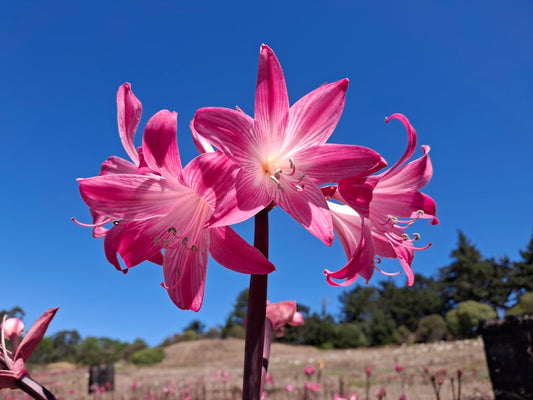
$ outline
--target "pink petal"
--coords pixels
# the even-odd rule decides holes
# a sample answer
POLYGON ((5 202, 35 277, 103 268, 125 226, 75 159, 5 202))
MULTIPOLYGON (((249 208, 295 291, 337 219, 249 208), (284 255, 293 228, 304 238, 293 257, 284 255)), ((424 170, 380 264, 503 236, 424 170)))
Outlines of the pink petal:
POLYGON ((128 173, 132 174, 136 172, 138 166, 130 162, 119 157, 113 156, 102 163, 100 175, 113 174, 123 174, 128 173))
POLYGON ((386 163, 378 153, 368 148, 360 146, 332 144, 322 144, 324 145, 312 146, 300 151, 293 156, 296 168, 296 172, 302 171, 317 184, 323 184, 333 182, 337 182, 345 178, 357 176, 367 176, 386 166, 386 163))
POLYGON ((272 50, 267 46, 262 44, 260 52, 255 101, 255 109, 254 114, 256 130, 260 141, 268 142, 275 146, 280 146, 283 142, 289 109, 289 103, 285 80, 279 61, 272 50))
POLYGON ((254 120, 245 114, 236 110, 221 108, 208 107, 198 110, 194 118, 194 129, 210 143, 222 151, 229 157, 242 167, 249 165, 253 165, 258 156, 255 152, 261 147, 254 127, 254 120))
POLYGON ((297 306, 295 301, 283 301, 281 302, 268 304, 266 310, 266 317, 271 323, 273 331, 279 331, 283 326, 292 322, 294 314, 296 313, 297 306))
POLYGON ((344 79, 339 81, 319 87, 302 98, 290 108, 289 115, 289 119, 284 147, 286 151, 292 150, 297 151, 311 146, 324 144, 331 135, 337 124, 344 108, 345 96, 348 86, 348 80, 344 79))
POLYGON ((241 222, 253 216, 270 204, 273 199, 262 182, 256 182, 256 176, 241 169, 237 175, 234 190, 227 194, 223 201, 217 203, 213 214, 207 222, 205 226, 216 227, 230 225, 241 222))
POLYGON ((183 309, 189 309, 197 312, 201 307, 203 300, 208 258, 208 236, 205 230, 198 244, 198 250, 194 251, 184 246, 180 246, 174 249, 167 249, 164 254, 164 258, 163 269, 165 281, 165 286, 171 299, 178 308, 183 309))
POLYGON ((194 119, 192 119, 189 125, 191 132, 194 144, 197 149, 201 154, 206 153, 214 152, 215 150, 207 140, 201 136, 199 134, 195 128, 194 127, 194 119))
POLYGON ((398 168, 408 160, 413 154, 415 150, 417 141, 417 137, 416 132, 412 126, 407 118, 402 114, 396 113, 387 118, 385 122, 388 123, 392 119, 397 119, 401 121, 404 125, 407 131, 408 141, 406 149, 403 155, 398 162, 394 164, 391 168, 384 173, 384 175, 390 174, 393 171, 398 168))
POLYGON ((347 206, 329 202, 334 228, 348 259, 348 263, 338 271, 332 272, 326 269, 325 272, 328 283, 333 286, 347 286, 354 282, 358 276, 362 276, 367 282, 371 277, 374 269, 374 250, 371 232, 359 215, 347 206), (345 281, 341 283, 337 283, 332 279, 344 279, 345 281))
POLYGON ((339 182, 338 189, 345 203, 352 207, 355 211, 363 217, 368 217, 370 206, 373 196, 373 192, 379 181, 377 177, 368 177, 366 178, 354 178, 344 179, 339 182))
POLYGON ((227 268, 236 272, 247 274, 267 274, 275 270, 274 265, 258 250, 249 244, 237 234, 234 230, 227 226, 218 228, 209 228, 210 240, 210 251, 212 256, 218 263, 227 268))
POLYGON ((148 166, 153 170, 168 178, 172 177, 179 182, 181 181, 181 173, 182 169, 177 140, 177 113, 166 110, 161 110, 150 119, 146 125, 143 137, 143 156, 148 166))
POLYGON ((374 191, 371 207, 371 219, 373 215, 380 216, 386 216, 390 215, 395 217, 406 218, 416 218, 418 209, 424 211, 424 214, 419 217, 424 218, 429 218, 433 219, 436 214, 436 202, 430 197, 420 192, 414 191, 403 190, 387 193, 374 191))
POLYGON ((176 202, 187 204, 197 196, 192 190, 182 185, 171 184, 164 178, 154 175, 147 176, 143 175, 119 174, 109 174, 101 176, 78 180, 82 198, 89 207, 116 220, 146 219, 166 215, 177 207, 176 202))
POLYGON ((117 114, 119 134, 123 145, 127 153, 136 165, 139 161, 137 152, 133 142, 134 137, 142 115, 142 106, 140 101, 136 98, 131 89, 131 85, 129 83, 125 83, 119 87, 117 94, 117 114))
POLYGON ((431 179, 433 172, 432 165, 428 154, 431 147, 423 145, 422 147, 424 154, 423 156, 395 170, 385 174, 381 178, 377 190, 398 190, 403 189, 418 190, 425 186, 431 179))
POLYGON ((235 185, 235 179, 240 170, 238 166, 221 152, 217 152, 205 153, 192 160, 183 170, 183 177, 184 183, 194 191, 216 211, 218 205, 228 201, 236 202, 235 185))
POLYGON ((44 336, 51 321, 59 308, 50 308, 34 323, 18 347, 13 360, 21 359, 27 361, 38 346, 44 336))
POLYGON ((284 210, 303 226, 311 233, 329 246, 332 244, 334 238, 332 222, 328 207, 325 199, 320 189, 312 182, 304 178, 301 182, 301 186, 304 190, 298 190, 294 185, 285 185, 284 190, 274 189, 276 191, 274 201, 284 210))

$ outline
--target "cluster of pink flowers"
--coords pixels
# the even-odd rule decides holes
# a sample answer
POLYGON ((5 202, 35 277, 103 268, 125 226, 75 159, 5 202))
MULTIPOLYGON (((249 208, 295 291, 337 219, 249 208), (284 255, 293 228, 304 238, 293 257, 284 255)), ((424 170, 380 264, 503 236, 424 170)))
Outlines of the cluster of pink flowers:
POLYGON ((332 285, 349 285, 359 277, 369 280, 380 257, 398 258, 407 276, 409 286, 413 283, 412 261, 417 247, 413 244, 419 235, 409 236, 404 230, 422 217, 437 223, 435 201, 419 191, 431 179, 432 171, 428 146, 422 146, 423 157, 408 163, 416 148, 416 132, 404 115, 394 114, 386 120, 397 119, 407 128, 408 140, 407 148, 402 158, 386 171, 373 175, 387 165, 378 153, 366 147, 327 143, 341 117, 349 80, 344 79, 321 86, 290 106, 284 76, 278 59, 268 46, 262 45, 260 54, 253 118, 238 110, 210 107, 199 109, 190 125, 194 141, 201 154, 183 168, 177 145, 177 113, 166 110, 159 111, 147 122, 139 149, 134 146, 134 137, 141 118, 142 106, 127 83, 119 88, 117 96, 119 134, 130 161, 114 156, 103 162, 99 176, 79 180, 81 196, 90 209, 94 237, 104 237, 105 254, 110 263, 123 272, 146 260, 162 265, 165 281, 163 285, 178 308, 199 310, 203 300, 208 254, 224 267, 244 274, 268 274, 276 268, 260 252, 241 238, 229 225, 244 221, 269 206, 279 206, 327 245, 331 245, 336 233, 345 251, 349 263, 337 271, 325 270, 326 280, 332 285), (126 268, 121 267, 119 255, 126 268))

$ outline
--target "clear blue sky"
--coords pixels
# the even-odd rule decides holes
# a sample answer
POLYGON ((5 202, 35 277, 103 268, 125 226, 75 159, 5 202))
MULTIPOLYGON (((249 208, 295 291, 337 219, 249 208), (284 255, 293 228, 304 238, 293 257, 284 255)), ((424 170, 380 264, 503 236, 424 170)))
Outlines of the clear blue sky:
MULTIPOLYGON (((248 277, 231 272, 210 261, 204 305, 198 314, 175 309, 161 286, 162 268, 147 263, 136 267, 125 277, 105 261, 102 240, 92 239, 90 230, 71 223, 71 216, 89 222, 89 211, 79 196, 76 178, 96 175, 103 160, 112 155, 126 156, 117 133, 115 96, 118 86, 128 80, 144 106, 142 128, 150 116, 164 107, 178 112, 178 141, 184 163, 196 155, 187 125, 198 108, 205 106, 240 107, 252 115, 259 48, 264 42, 274 49, 284 69, 291 103, 323 83, 348 77, 350 81, 345 109, 331 142, 366 145, 380 152, 392 165, 403 152, 407 139, 400 122, 384 125, 384 117, 398 111, 408 116, 419 134, 419 144, 430 144, 435 173, 425 192, 436 198, 441 225, 433 228, 422 222, 417 228, 424 242, 433 241, 433 247, 415 257, 414 270, 428 276, 450 262, 449 255, 457 241, 457 229, 462 229, 486 257, 508 256, 517 260, 519 249, 525 248, 533 232, 532 182, 533 136, 533 3, 528 0, 502 1, 395 2, 338 1, 188 2, 174 0, 121 2, 21 1, 4 3, 0 17, 0 124, 3 151, 0 160, 2 227, 0 231, 0 309, 20 305, 27 313, 26 323, 33 322, 47 307, 61 307, 49 330, 76 329, 83 335, 105 336, 130 341, 139 336, 154 346, 196 318, 211 326, 223 323, 239 291, 247 286, 248 277)), ((278 209, 271 214, 271 258, 278 269, 269 280, 270 300, 294 299, 319 311, 322 299, 329 299, 328 311, 337 314, 340 289, 328 287, 321 271, 342 266, 346 260, 338 243, 329 249, 278 209)), ((251 223, 238 229, 250 240, 251 223)), ((398 262, 383 265, 389 272, 400 268, 398 262)), ((395 279, 398 285, 405 284, 405 274, 395 279)))

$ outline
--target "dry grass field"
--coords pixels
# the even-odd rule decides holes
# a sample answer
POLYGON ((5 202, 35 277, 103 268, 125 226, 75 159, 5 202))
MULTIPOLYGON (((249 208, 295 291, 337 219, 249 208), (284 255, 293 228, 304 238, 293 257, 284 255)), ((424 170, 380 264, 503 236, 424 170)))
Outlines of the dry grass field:
MULTIPOLYGON (((275 343, 272 347, 269 369, 273 380, 265 387, 267 399, 334 399, 335 395, 343 391, 347 399, 351 393, 357 393, 360 400, 366 399, 365 387, 367 366, 373 368, 370 380, 370 399, 378 399, 376 392, 383 388, 387 391, 385 399, 399 399, 402 393, 402 386, 407 399, 437 399, 424 368, 441 379, 440 399, 453 400, 450 377, 454 377, 457 389, 456 371, 460 368, 464 370, 461 399, 493 399, 486 363, 482 339, 473 340, 404 346, 391 346, 376 348, 337 350, 321 350, 306 346, 293 346, 275 343), (304 388, 306 383, 321 383, 317 393, 304 388), (317 370, 312 376, 305 376, 303 368, 312 364, 317 370), (393 368, 398 364, 405 369, 400 373, 393 368)), ((148 367, 136 367, 126 364, 115 365, 115 390, 91 395, 87 395, 88 368, 82 368, 66 363, 59 363, 40 370, 34 370, 31 375, 42 382, 61 399, 83 399, 94 398, 123 400, 138 399, 199 399, 240 399, 244 342, 236 339, 220 340, 202 340, 179 343, 166 348, 166 358, 159 364, 148 367)), ((19 391, 2 390, 0 394, 0 400, 14 400, 28 398, 19 391)))

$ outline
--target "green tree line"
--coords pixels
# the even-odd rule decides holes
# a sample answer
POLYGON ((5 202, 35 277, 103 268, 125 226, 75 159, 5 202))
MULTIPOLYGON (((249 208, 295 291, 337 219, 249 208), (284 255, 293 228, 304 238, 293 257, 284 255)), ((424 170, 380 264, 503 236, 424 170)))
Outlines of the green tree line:
MULTIPOLYGON (((484 258, 463 232, 459 232, 457 246, 451 253, 451 264, 440 268, 435 277, 427 277, 416 273, 413 287, 398 286, 391 280, 381 281, 377 286, 359 285, 341 293, 339 299, 341 306, 339 315, 334 316, 326 312, 325 306, 320 312, 312 312, 309 307, 299 304, 298 309, 304 317, 305 325, 296 327, 288 326, 283 337, 276 339, 285 343, 310 345, 325 348, 344 348, 364 346, 375 346, 395 343, 420 342, 474 337, 480 321, 495 318, 499 315, 515 315, 533 312, 533 235, 526 249, 520 251, 520 260, 512 261, 506 257, 500 259, 484 258)), ((142 365, 161 361, 164 356, 164 347, 174 343, 202 338, 224 338, 231 337, 244 338, 244 325, 249 291, 243 290, 237 297, 232 310, 222 326, 207 329, 200 320, 194 320, 179 333, 169 336, 158 347, 150 348, 141 338, 129 343, 107 338, 89 337, 82 339, 76 330, 64 330, 44 338, 30 360, 34 363, 48 363, 60 361, 68 361, 87 365, 110 364, 122 359, 142 365)), ((0 311, 0 321, 3 316, 23 318, 25 313, 19 306, 12 309, 0 311)))

